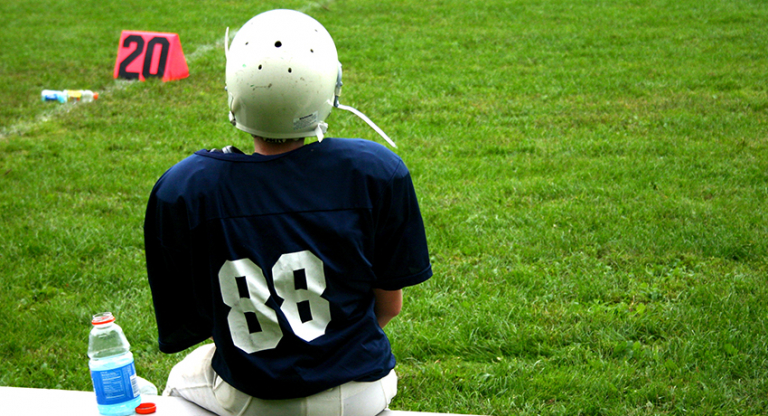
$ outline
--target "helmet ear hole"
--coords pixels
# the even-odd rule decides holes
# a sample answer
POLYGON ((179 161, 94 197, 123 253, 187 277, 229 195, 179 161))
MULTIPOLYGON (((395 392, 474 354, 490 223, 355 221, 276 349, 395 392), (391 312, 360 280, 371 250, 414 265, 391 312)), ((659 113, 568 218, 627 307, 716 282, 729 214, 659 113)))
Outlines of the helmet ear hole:
POLYGON ((278 40, 278 41, 275 42, 275 46, 276 48, 280 48, 282 46, 282 42, 278 40))

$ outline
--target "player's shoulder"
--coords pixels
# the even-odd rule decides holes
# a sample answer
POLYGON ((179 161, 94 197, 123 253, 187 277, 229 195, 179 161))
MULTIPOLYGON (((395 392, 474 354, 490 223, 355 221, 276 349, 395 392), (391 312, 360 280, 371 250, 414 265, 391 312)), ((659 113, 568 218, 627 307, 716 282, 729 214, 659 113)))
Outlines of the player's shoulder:
POLYGON ((205 150, 201 150, 179 161, 165 172, 156 183, 155 190, 161 189, 168 193, 182 193, 193 184, 199 185, 213 181, 215 176, 210 167, 212 160, 206 157, 202 157, 202 152, 208 152, 205 150))
POLYGON ((324 152, 328 153, 328 157, 337 160, 341 163, 353 166, 361 171, 374 172, 380 171, 385 172, 392 172, 398 169, 404 169, 404 164, 401 158, 395 153, 383 145, 372 141, 361 139, 351 139, 329 138, 318 144, 318 148, 322 148, 324 152))
POLYGON ((397 155, 385 146, 374 141, 357 138, 330 138, 323 142, 338 148, 342 148, 364 152, 368 152, 384 154, 395 156, 397 155))
POLYGON ((183 177, 190 177, 195 175, 202 171, 207 163, 205 158, 199 156, 197 152, 188 156, 175 164, 164 173, 163 177, 172 177, 176 179, 183 177))

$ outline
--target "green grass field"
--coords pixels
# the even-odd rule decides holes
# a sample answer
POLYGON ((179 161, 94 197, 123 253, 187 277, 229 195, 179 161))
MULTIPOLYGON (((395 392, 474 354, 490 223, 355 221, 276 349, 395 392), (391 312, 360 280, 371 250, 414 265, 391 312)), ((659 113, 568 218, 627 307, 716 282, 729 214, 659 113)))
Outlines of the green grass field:
MULTIPOLYGON (((405 311, 387 327, 399 363, 400 389, 392 409, 494 415, 753 415, 768 414, 768 75, 768 3, 760 0, 665 0, 370 0, 223 2, 216 1, 4 0, 0 8, 0 386, 91 390, 86 353, 91 314, 112 310, 131 341, 139 374, 163 388, 169 369, 185 354, 160 354, 144 263, 142 221, 147 197, 154 182, 168 168, 197 149, 233 145, 248 149, 250 139, 227 123, 223 43, 225 27, 236 29, 257 13, 279 7, 303 10, 323 23, 335 39, 345 71, 344 103, 364 111, 398 143, 397 151, 412 170, 427 228, 435 275, 429 282, 406 291, 405 311), (122 29, 179 33, 191 77, 168 83, 115 81, 112 76, 120 33, 122 29), (41 89, 99 90, 102 98, 90 104, 64 105, 40 102, 41 89)), ((331 115, 329 135, 382 140, 355 116, 338 110, 331 115)))

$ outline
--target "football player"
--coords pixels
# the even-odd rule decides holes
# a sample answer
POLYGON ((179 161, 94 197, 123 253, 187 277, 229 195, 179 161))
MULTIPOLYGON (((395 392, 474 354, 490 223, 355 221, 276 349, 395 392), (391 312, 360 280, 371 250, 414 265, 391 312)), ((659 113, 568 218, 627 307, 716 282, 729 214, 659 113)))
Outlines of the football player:
POLYGON ((273 10, 253 17, 238 32, 226 50, 226 83, 231 124, 252 136, 255 152, 248 155, 231 146, 218 150, 200 150, 169 169, 156 183, 149 198, 144 227, 148 277, 153 297, 161 352, 175 353, 212 339, 188 355, 172 369, 164 394, 180 396, 220 415, 375 415, 385 409, 396 392, 395 360, 383 327, 402 310, 402 288, 423 282, 432 276, 423 223, 409 171, 399 157, 381 144, 358 139, 325 138, 327 116, 335 106, 357 113, 389 141, 385 134, 359 112, 339 104, 341 68, 333 39, 320 23, 299 11, 273 10), (315 137, 319 140, 305 145, 305 137, 315 137))

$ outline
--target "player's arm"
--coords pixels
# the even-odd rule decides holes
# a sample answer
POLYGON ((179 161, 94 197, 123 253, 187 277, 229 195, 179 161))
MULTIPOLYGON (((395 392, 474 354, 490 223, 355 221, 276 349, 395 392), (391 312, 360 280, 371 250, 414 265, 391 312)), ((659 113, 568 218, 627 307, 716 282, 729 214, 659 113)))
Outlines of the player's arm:
POLYGON ((374 288, 374 292, 375 300, 374 311, 380 327, 383 329, 388 322, 399 314, 402 308, 403 300, 403 295, 402 290, 396 290, 392 291, 374 288))

